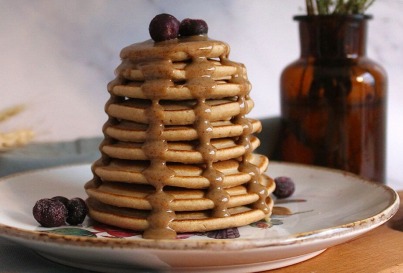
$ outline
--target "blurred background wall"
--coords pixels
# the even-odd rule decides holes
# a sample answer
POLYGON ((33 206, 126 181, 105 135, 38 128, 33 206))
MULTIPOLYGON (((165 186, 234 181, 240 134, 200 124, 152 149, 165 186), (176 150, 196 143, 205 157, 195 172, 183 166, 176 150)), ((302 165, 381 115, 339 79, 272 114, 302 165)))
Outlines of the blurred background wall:
MULTIPOLYGON (((304 0, 177 0, 161 1, 95 0, 46 1, 36 0, 0 0, 0 109, 18 104, 25 104, 27 108, 22 114, 0 125, 0 130, 5 131, 17 128, 31 128, 37 133, 36 141, 49 141, 70 140, 101 135, 101 127, 107 119, 103 109, 108 96, 106 84, 114 78, 114 70, 120 62, 119 55, 121 48, 133 43, 149 39, 148 28, 149 22, 155 15, 163 12, 172 14, 180 20, 187 18, 202 18, 208 23, 210 37, 228 42, 232 48, 230 59, 244 63, 253 86, 251 93, 256 105, 250 116, 259 118, 279 116, 279 78, 282 68, 299 56, 299 45, 297 23, 292 20, 293 15, 305 14, 304 0)), ((369 23, 367 55, 379 63, 387 70, 389 77, 388 116, 388 177, 392 180, 402 180, 403 172, 400 161, 403 154, 403 71, 403 0, 377 0, 367 11, 375 17, 369 23)))

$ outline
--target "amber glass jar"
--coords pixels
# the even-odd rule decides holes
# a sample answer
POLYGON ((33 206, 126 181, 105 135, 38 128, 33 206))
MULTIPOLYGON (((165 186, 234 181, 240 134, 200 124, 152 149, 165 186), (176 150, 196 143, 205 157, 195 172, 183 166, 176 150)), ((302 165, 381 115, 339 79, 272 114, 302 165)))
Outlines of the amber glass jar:
POLYGON ((283 122, 283 127, 279 155, 281 160, 329 167, 344 170, 355 173, 370 180, 385 183, 386 101, 387 86, 386 74, 381 66, 366 57, 366 38, 367 22, 370 17, 365 15, 313 15, 293 17, 299 24, 301 53, 300 58, 289 65, 283 70, 280 81, 281 95, 281 114, 283 122))

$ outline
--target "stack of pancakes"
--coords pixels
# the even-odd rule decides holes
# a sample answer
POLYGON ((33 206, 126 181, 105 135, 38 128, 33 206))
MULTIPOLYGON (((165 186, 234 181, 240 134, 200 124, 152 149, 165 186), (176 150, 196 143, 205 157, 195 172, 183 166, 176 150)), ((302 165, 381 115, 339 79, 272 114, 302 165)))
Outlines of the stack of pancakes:
POLYGON ((155 43, 151 40, 126 47, 121 52, 122 62, 116 71, 117 78, 107 85, 111 96, 104 109, 109 117, 103 128, 104 140, 100 147, 102 156, 92 167, 94 178, 84 186, 89 197, 87 201, 91 218, 100 222, 124 228, 142 231, 145 238, 175 238, 177 232, 200 232, 246 225, 270 216, 273 204, 270 194, 275 188, 273 180, 263 174, 268 165, 268 158, 253 153, 260 141, 252 134, 261 130, 261 122, 244 117, 254 106, 249 94, 251 88, 244 65, 228 60, 229 47, 226 43, 209 39, 205 36, 194 36, 155 43))

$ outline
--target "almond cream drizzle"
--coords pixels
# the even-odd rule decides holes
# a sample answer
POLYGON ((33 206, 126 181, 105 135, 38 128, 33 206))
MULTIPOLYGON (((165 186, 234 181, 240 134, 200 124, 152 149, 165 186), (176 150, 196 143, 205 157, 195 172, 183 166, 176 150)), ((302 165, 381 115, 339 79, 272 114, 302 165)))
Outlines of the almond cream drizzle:
POLYGON ((237 67, 237 73, 229 81, 240 84, 242 90, 238 96, 238 102, 241 110, 239 115, 235 116, 235 122, 239 124, 243 127, 243 132, 239 139, 239 144, 243 145, 245 150, 239 169, 241 172, 248 173, 251 177, 248 189, 250 193, 255 193, 260 197, 253 205, 253 207, 261 210, 267 214, 270 213, 270 209, 266 201, 269 195, 269 193, 266 187, 260 183, 261 179, 261 173, 257 166, 256 166, 250 162, 252 156, 253 148, 251 144, 250 137, 253 130, 252 123, 246 116, 249 111, 246 101, 249 97, 249 94, 251 87, 246 75, 246 68, 241 64, 227 60, 222 60, 222 64, 232 65, 237 67))
POLYGON ((171 208, 171 204, 175 197, 163 191, 167 180, 174 176, 175 173, 167 167, 165 154, 168 150, 168 143, 163 137, 164 125, 163 121, 164 113, 164 109, 160 104, 160 97, 164 95, 169 87, 173 85, 171 78, 173 69, 171 60, 161 60, 155 60, 148 62, 140 63, 136 66, 144 74, 145 82, 142 87, 143 92, 147 98, 151 100, 151 104, 146 110, 146 114, 148 121, 148 128, 146 134, 146 140, 142 146, 142 148, 150 163, 149 167, 144 170, 143 174, 150 185, 154 186, 155 192, 147 196, 147 200, 150 202, 152 209, 150 214, 147 219, 149 226, 143 233, 143 238, 158 239, 172 239, 176 238, 176 232, 168 226, 175 218, 175 213, 171 208))
POLYGON ((197 103, 194 109, 196 117, 196 121, 194 125, 198 135, 199 142, 198 149, 202 156, 205 165, 205 169, 202 175, 207 178, 210 184, 206 197, 212 200, 214 204, 212 212, 212 217, 223 217, 230 216, 228 209, 229 195, 222 186, 224 178, 224 174, 214 168, 213 163, 217 161, 216 156, 217 150, 211 143, 213 127, 210 121, 211 111, 211 107, 205 102, 216 86, 216 83, 211 76, 214 72, 215 66, 208 62, 207 57, 192 56, 193 58, 192 63, 185 67, 186 73, 188 80, 186 84, 195 99, 197 99, 197 103))

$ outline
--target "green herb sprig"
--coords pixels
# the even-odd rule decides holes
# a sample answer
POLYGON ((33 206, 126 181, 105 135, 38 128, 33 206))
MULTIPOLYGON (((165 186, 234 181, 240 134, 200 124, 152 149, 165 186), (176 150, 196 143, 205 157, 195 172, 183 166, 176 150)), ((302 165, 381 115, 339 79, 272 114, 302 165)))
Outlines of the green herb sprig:
POLYGON ((376 0, 306 0, 306 6, 308 15, 320 15, 341 14, 361 14, 365 12, 376 0))

